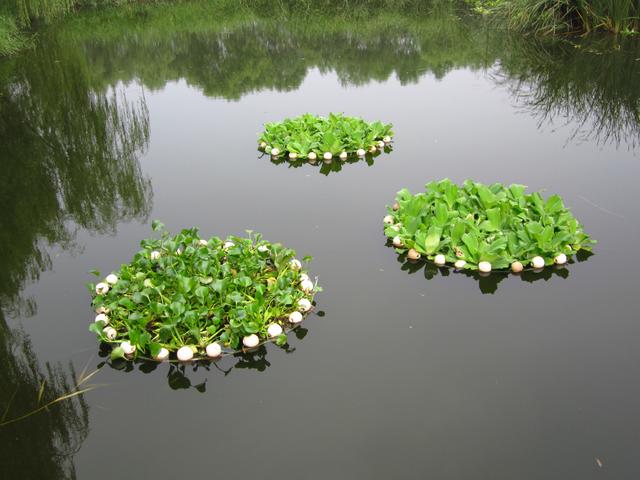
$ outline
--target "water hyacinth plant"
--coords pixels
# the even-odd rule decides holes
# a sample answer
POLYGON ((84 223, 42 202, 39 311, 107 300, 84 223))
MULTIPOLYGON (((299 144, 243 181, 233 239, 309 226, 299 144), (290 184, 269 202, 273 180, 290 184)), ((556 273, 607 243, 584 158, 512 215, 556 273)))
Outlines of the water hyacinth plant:
POLYGON ((445 179, 438 182, 427 183, 425 192, 412 195, 406 188, 398 192, 395 204, 388 208, 388 215, 384 217, 385 233, 399 253, 406 253, 408 258, 414 260, 425 258, 440 266, 451 264, 458 270, 469 269, 487 273, 493 270, 510 268, 514 273, 518 273, 528 266, 538 269, 551 264, 565 264, 579 250, 590 250, 595 242, 588 236, 557 194, 544 199, 538 192, 527 194, 524 186, 494 184, 489 186, 467 180, 460 186, 445 179))
POLYGON ((264 132, 258 137, 259 149, 276 158, 282 156, 291 160, 306 159, 310 161, 319 161, 330 162, 334 160, 346 161, 350 157, 364 157, 368 153, 374 153, 390 145, 393 135, 392 126, 378 121, 372 122, 367 122, 360 118, 331 113, 327 118, 313 115, 307 113, 295 118, 273 123, 266 123, 264 132))
MULTIPOLYGON (((132 261, 106 277, 104 281, 88 285, 93 297, 92 305, 97 315, 89 328, 100 340, 113 346, 112 358, 150 357, 162 361, 174 356, 181 361, 218 357, 227 351, 254 347, 267 340, 282 344, 286 343, 286 331, 298 325, 312 308, 313 297, 320 289, 309 277, 302 262, 308 263, 312 258, 306 257, 301 261, 295 258, 295 251, 263 240, 261 235, 250 232, 248 238, 233 237, 223 240, 217 237, 202 239, 195 227, 171 236, 164 230, 161 237, 143 240, 132 261)), ((159 222, 154 222, 154 230, 162 230, 164 226, 159 222)))

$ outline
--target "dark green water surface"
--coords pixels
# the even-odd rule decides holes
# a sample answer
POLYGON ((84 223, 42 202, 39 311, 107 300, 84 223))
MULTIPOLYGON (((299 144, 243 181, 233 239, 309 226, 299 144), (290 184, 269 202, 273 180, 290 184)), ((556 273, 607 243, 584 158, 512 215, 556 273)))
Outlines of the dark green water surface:
POLYGON ((542 42, 503 35, 478 21, 444 12, 425 14, 376 13, 356 20, 343 16, 283 21, 283 16, 182 7, 78 17, 64 26, 39 31, 36 49, 0 62, 0 410, 6 421, 36 408, 42 378, 47 378, 43 399, 63 394, 82 371, 102 367, 90 382, 101 385, 87 394, 0 429, 0 479, 266 478, 319 479, 640 479, 640 290, 638 286, 640 205, 636 196, 640 179, 640 42, 610 38, 542 42), (325 290, 317 296, 318 309, 290 339, 287 350, 271 345, 247 355, 228 358, 206 368, 135 365, 110 367, 87 328, 93 317, 86 288, 91 268, 106 272, 129 260, 150 230, 151 219, 161 219, 171 231, 198 225, 204 235, 241 235, 248 228, 314 257, 311 269, 325 290), (381 225, 386 206, 402 186, 415 191, 442 177, 521 184, 561 195, 598 243, 593 256, 562 269, 535 274, 481 278, 402 263, 386 244, 381 225), (306 112, 326 114, 332 110, 393 123, 397 134, 393 152, 370 161, 316 166, 272 162, 254 149, 263 123, 306 112))

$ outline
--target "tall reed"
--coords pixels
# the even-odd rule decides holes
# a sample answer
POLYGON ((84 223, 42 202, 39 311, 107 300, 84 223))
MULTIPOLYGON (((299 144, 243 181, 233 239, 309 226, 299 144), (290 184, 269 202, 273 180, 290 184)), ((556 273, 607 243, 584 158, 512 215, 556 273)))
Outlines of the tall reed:
POLYGON ((640 32, 640 0, 499 0, 494 7, 494 11, 504 18, 511 29, 525 31, 530 31, 541 34, 561 34, 586 33, 595 30, 605 30, 613 33, 632 32, 640 32))

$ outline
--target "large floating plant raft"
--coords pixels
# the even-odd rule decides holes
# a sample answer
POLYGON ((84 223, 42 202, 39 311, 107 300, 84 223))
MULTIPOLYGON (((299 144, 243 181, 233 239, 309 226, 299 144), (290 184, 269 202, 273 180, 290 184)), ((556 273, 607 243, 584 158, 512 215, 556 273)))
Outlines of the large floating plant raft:
MULTIPOLYGON (((286 343, 286 330, 296 326, 312 308, 314 294, 321 289, 309 278, 303 263, 311 260, 307 257, 298 261, 295 251, 266 241, 259 235, 250 234, 248 238, 230 237, 224 240, 217 237, 201 238, 196 228, 184 230, 173 237, 163 231, 161 238, 143 240, 132 261, 96 284, 89 284, 96 316, 90 328, 101 340, 113 346, 112 358, 150 357, 157 360, 176 358, 181 361, 219 357, 226 351, 255 347, 265 341, 272 340, 279 344, 286 343)), ((162 224, 154 221, 154 230, 163 229, 162 224)))
POLYGON ((301 159, 332 161, 333 157, 345 161, 349 157, 363 157, 368 153, 374 153, 379 150, 383 150, 391 144, 393 134, 392 126, 378 121, 372 122, 367 122, 360 118, 331 113, 327 118, 308 114, 278 122, 266 124, 264 132, 259 137, 259 148, 274 157, 284 156, 292 160, 301 159))
POLYGON ((399 253, 406 253, 408 260, 417 260, 424 257, 440 266, 450 264, 459 269, 470 269, 488 273, 493 269, 510 269, 516 273, 528 266, 538 270, 546 265, 567 263, 575 253, 582 249, 590 250, 595 241, 585 234, 582 226, 565 206, 560 196, 552 195, 545 199, 537 192, 529 194, 525 192, 526 187, 519 185, 504 186, 500 184, 486 185, 466 180, 461 187, 447 179, 438 182, 427 183, 425 192, 412 195, 406 188, 398 192, 395 205, 388 208, 388 215, 384 217, 385 233, 399 253))

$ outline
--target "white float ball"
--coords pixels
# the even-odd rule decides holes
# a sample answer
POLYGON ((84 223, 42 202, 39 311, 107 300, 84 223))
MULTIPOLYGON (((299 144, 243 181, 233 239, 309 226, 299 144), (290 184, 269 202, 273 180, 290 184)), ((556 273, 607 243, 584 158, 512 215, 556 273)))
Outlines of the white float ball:
POLYGON ((340 160, 344 161, 346 160, 348 156, 347 152, 341 152, 339 156, 340 160))
POLYGON ((198 245, 201 246, 206 246, 208 245, 208 241, 204 239, 199 239, 198 241, 198 245))
POLYGON ((299 270, 302 266, 301 262, 297 259, 292 259, 290 262, 290 264, 291 268, 295 270, 299 270))
POLYGON ((465 267, 467 262, 465 260, 459 259, 454 264, 455 268, 460 269, 464 268, 465 267))
POLYGON ((361 148, 357 150, 356 153, 358 157, 364 157, 366 155, 366 151, 363 149, 361 148))
POLYGON ((261 149, 265 149, 267 147, 267 143, 263 141, 261 142, 260 142, 259 146, 261 149))
POLYGON ((96 294, 101 295, 106 294, 109 290, 110 288, 108 284, 102 282, 97 284, 95 290, 96 290, 96 294))
POLYGON ((245 336, 242 341, 244 346, 248 348, 252 348, 256 347, 259 343, 259 337, 254 334, 250 334, 252 335, 245 336))
POLYGON ((392 225, 394 222, 394 217, 391 215, 387 215, 383 218, 383 222, 388 225, 392 225))
POLYGON ((305 273, 301 273, 299 279, 301 282, 306 280, 310 280, 310 277, 305 273))
POLYGON ((308 157, 309 160, 315 161, 317 158, 317 154, 314 152, 309 152, 307 157, 308 157))
POLYGON ((150 255, 151 260, 156 260, 160 258, 161 254, 159 251, 154 250, 154 251, 151 252, 150 255))
POLYGON ((391 137, 389 136, 385 136, 383 139, 384 143, 388 144, 389 143, 391 142, 391 137))
POLYGON ((184 346, 177 350, 177 357, 179 361, 188 361, 192 359, 194 355, 193 349, 188 346, 184 346))
POLYGON ((136 348, 134 344, 133 346, 129 341, 124 341, 120 343, 120 347, 122 348, 124 354, 127 355, 131 355, 135 352, 136 348))
POLYGON ((276 323, 271 323, 267 329, 268 336, 272 338, 276 337, 283 333, 283 329, 280 325, 276 323))
POLYGON ((99 314, 95 316, 95 322, 103 321, 106 325, 107 324, 109 323, 109 319, 106 314, 102 313, 99 314))
POLYGON ((227 250, 235 246, 235 243, 231 241, 226 241, 223 245, 223 249, 227 250))
POLYGON ((288 156, 290 160, 296 160, 298 158, 298 154, 295 152, 290 152, 288 156))
POLYGON ((112 327, 104 327, 102 331, 109 340, 113 340, 115 339, 117 335, 117 331, 112 327))
POLYGON ((445 265, 446 261, 445 255, 441 254, 439 254, 434 257, 434 263, 439 266, 441 266, 445 265))
POLYGON ((100 306, 95 310, 96 314, 107 314, 109 313, 109 309, 103 306, 100 306))
POLYGON ((333 156, 331 152, 325 152, 323 155, 323 159, 326 160, 331 160, 333 156))
POLYGON ((314 283, 309 280, 303 280, 300 285, 302 290, 306 293, 308 293, 312 291, 314 287, 314 283))
POLYGON ((487 273, 491 272, 492 268, 491 264, 489 262, 485 261, 481 261, 478 265, 478 268, 480 272, 487 273))
POLYGON ((308 299, 304 298, 303 298, 298 301, 298 304, 299 310, 306 313, 307 312, 312 309, 312 304, 308 299))
POLYGON ((278 148, 273 148, 270 153, 271 153, 271 156, 275 157, 279 156, 280 152, 278 148))
POLYGON ((220 356, 222 352, 221 346, 217 343, 214 342, 206 346, 206 352, 207 356, 211 358, 215 358, 220 356))
POLYGON ((295 311, 290 314, 288 318, 290 323, 295 324, 297 324, 301 322, 303 318, 302 314, 298 311, 295 311))
POLYGON ((269 247, 266 245, 259 245, 257 249, 260 253, 264 253, 268 251, 269 251, 269 247))
POLYGON ((106 277, 106 282, 111 285, 117 284, 118 278, 115 274, 111 274, 106 277))
POLYGON ((558 254, 554 259, 554 262, 559 265, 563 265, 563 264, 567 263, 567 257, 564 253, 560 253, 562 254, 558 254))
POLYGON ((403 245, 402 238, 401 240, 400 236, 395 236, 392 240, 393 245, 398 248, 401 248, 403 245))
POLYGON ((166 360, 169 356, 169 350, 163 347, 158 351, 158 352, 153 358, 158 361, 162 361, 166 360))
POLYGON ((369 152, 371 153, 375 153, 377 150, 376 146, 374 145, 373 145, 369 148, 369 152))
POLYGON ((385 144, 385 142, 383 141, 379 141, 378 143, 378 147, 382 150, 384 148, 385 144))
POLYGON ((536 269, 540 269, 544 267, 545 266, 545 262, 543 258, 539 256, 535 256, 531 261, 531 265, 536 269))
POLYGON ((513 273, 519 273, 523 271, 524 267, 522 263, 518 261, 516 261, 511 264, 511 269, 513 273))

